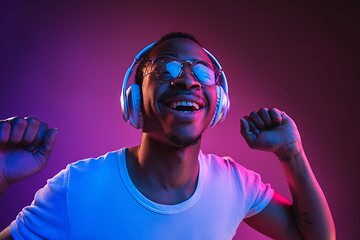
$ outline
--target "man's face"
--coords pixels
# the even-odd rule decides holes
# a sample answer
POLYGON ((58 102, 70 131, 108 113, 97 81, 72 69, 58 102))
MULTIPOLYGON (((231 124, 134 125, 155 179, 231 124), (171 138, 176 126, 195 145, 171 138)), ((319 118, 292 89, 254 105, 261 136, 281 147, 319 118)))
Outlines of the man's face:
MULTIPOLYGON (((192 74, 190 64, 185 63, 184 69, 180 77, 170 81, 163 81, 156 79, 152 73, 145 76, 142 84, 143 102, 144 132, 148 134, 154 139, 163 143, 179 147, 184 147, 195 143, 200 139, 202 132, 206 129, 210 122, 214 113, 217 99, 216 90, 216 86, 202 86, 192 74)), ((174 38, 161 43, 153 49, 150 55, 150 60, 160 55, 169 55, 175 57, 181 61, 186 60, 190 61, 199 60, 211 61, 208 56, 199 45, 189 39, 179 38, 174 38)), ((147 72, 151 71, 148 64, 147 72)))

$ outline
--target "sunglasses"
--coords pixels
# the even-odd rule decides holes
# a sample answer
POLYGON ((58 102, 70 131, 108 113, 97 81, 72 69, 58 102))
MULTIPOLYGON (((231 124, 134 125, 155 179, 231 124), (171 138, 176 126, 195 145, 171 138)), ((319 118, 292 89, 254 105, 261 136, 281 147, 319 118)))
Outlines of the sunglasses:
MULTIPOLYGON (((154 58, 153 60, 149 61, 151 67, 151 71, 157 79, 164 81, 170 81, 180 77, 183 71, 184 65, 186 63, 190 64, 191 69, 191 73, 202 85, 207 86, 211 86, 217 83, 218 80, 222 71, 216 65, 211 62, 206 61, 198 60, 193 61, 185 60, 180 61, 180 60, 172 56, 165 55, 161 55, 154 58)), ((148 74, 145 73, 144 76, 148 74)))

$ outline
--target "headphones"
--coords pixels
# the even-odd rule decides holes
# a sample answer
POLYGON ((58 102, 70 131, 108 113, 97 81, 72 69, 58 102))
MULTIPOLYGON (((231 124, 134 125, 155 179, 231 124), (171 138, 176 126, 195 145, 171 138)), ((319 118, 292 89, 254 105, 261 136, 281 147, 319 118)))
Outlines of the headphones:
MULTIPOLYGON (((157 43, 152 43, 140 51, 135 57, 133 62, 127 71, 124 78, 120 100, 123 119, 127 122, 130 120, 130 124, 137 129, 143 129, 143 115, 141 109, 141 92, 139 84, 132 84, 126 89, 128 81, 133 70, 136 64, 140 61, 144 54, 157 43)), ((217 99, 216 108, 214 114, 210 123, 208 127, 214 127, 218 123, 222 122, 226 117, 230 108, 230 102, 228 94, 228 86, 226 78, 225 73, 222 71, 218 81, 219 85, 216 85, 217 93, 217 99)), ((210 52, 203 48, 203 49, 220 70, 222 69, 219 62, 217 60, 210 52)))

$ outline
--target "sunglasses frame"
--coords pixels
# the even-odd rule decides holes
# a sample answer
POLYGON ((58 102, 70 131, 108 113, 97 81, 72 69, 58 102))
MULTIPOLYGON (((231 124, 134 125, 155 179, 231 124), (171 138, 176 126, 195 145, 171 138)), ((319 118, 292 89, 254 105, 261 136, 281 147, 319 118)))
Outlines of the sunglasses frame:
POLYGON ((222 69, 219 69, 215 63, 209 61, 199 60, 192 61, 188 60, 181 60, 181 61, 175 57, 170 55, 160 55, 153 58, 154 59, 148 61, 148 65, 149 63, 150 65, 151 72, 147 73, 147 69, 148 67, 147 65, 146 70, 143 76, 144 77, 149 74, 152 73, 156 79, 166 82, 168 81, 172 81, 178 78, 182 75, 184 68, 184 63, 186 63, 190 64, 191 70, 191 74, 201 85, 206 86, 211 86, 215 85, 218 81, 222 72, 222 69), (175 60, 181 64, 181 68, 178 75, 174 78, 166 80, 164 79, 159 78, 155 73, 153 69, 153 62, 157 59, 162 57, 165 57, 170 58, 175 60), (198 78, 193 69, 193 66, 199 63, 205 63, 213 67, 212 71, 214 72, 215 80, 213 84, 206 84, 198 78))

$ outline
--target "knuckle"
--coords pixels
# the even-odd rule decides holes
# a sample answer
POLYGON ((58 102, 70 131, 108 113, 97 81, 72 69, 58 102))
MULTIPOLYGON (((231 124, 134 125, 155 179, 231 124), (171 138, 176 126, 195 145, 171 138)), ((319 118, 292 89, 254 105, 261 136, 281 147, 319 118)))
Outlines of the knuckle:
POLYGON ((9 122, 5 121, 0 121, 0 131, 5 130, 10 130, 11 128, 11 124, 9 122))
POLYGON ((255 111, 252 111, 249 116, 251 117, 256 115, 259 114, 255 111))
POLYGON ((48 130, 46 129, 49 129, 48 124, 47 124, 44 122, 40 122, 40 128, 48 130))
POLYGON ((40 122, 37 118, 33 117, 27 117, 25 118, 28 123, 29 124, 33 124, 40 125, 40 122))
POLYGON ((13 117, 10 121, 12 125, 21 127, 25 127, 27 126, 27 122, 24 118, 20 117, 13 117))
POLYGON ((275 108, 270 108, 269 111, 277 111, 279 109, 275 108))
POLYGON ((261 111, 261 113, 266 112, 269 110, 266 108, 260 108, 258 112, 260 113, 261 111))
POLYGON ((33 131, 38 131, 38 128, 39 130, 41 124, 39 123, 41 122, 36 119, 27 119, 28 123, 28 128, 29 128, 33 131))
POLYGON ((275 115, 280 113, 280 111, 278 109, 274 108, 270 110, 269 113, 275 115))

